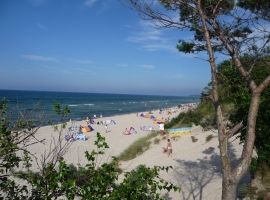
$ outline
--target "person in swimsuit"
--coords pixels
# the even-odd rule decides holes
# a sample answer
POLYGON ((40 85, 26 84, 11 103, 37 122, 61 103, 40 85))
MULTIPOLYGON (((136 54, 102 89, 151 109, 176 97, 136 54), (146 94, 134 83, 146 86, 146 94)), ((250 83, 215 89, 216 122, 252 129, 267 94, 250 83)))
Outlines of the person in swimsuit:
POLYGON ((82 132, 82 128, 83 128, 80 124, 79 131, 80 132, 82 132))

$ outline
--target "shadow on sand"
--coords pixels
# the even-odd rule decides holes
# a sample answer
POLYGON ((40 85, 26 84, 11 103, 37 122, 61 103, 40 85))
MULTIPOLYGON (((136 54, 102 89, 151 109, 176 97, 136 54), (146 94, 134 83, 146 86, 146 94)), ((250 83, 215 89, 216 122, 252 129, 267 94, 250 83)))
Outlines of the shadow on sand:
MULTIPOLYGON (((221 179, 222 175, 221 170, 221 163, 219 154, 215 153, 220 149, 212 147, 210 147, 202 152, 205 156, 200 159, 197 159, 197 161, 188 161, 176 159, 178 163, 178 167, 175 167, 173 174, 178 183, 182 190, 181 191, 182 199, 187 200, 202 200, 210 198, 211 194, 215 193, 218 194, 218 192, 221 194, 221 191, 216 191, 215 185, 211 184, 211 190, 209 194, 204 193, 204 188, 211 182, 216 179, 221 179)), ((236 154, 235 153, 235 149, 229 146, 229 157, 231 160, 231 165, 232 167, 236 166, 237 162, 236 154)), ((250 182, 251 177, 249 171, 239 183, 238 188, 242 185, 250 182)), ((166 199, 171 199, 168 192, 165 196, 166 199)), ((217 199, 221 199, 221 196, 220 197, 217 199)), ((209 187, 207 190, 209 191, 209 187)), ((239 194, 236 195, 239 196, 239 194)))

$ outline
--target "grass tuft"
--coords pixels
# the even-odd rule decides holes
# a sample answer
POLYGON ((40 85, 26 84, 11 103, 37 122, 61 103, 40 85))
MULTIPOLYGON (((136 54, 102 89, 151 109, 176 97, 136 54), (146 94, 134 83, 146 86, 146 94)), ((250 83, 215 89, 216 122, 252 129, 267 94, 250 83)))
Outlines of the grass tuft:
POLYGON ((159 135, 159 132, 157 131, 152 131, 151 133, 144 137, 137 140, 130 146, 120 154, 117 158, 119 160, 127 161, 133 159, 138 156, 145 152, 145 151, 149 149, 151 143, 150 139, 151 139, 159 135))
POLYGON ((199 140, 193 136, 191 136, 192 142, 197 142, 199 140))
POLYGON ((159 138, 155 138, 154 140, 154 144, 159 144, 160 143, 160 139, 159 138))
POLYGON ((206 142, 208 142, 212 140, 213 136, 212 134, 208 135, 206 138, 206 142))

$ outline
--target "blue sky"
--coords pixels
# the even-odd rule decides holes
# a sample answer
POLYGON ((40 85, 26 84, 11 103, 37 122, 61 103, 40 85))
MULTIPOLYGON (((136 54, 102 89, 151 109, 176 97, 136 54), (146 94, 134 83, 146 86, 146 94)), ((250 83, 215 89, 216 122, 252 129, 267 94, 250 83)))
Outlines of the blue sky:
POLYGON ((210 68, 208 63, 191 55, 181 53, 175 48, 179 39, 187 39, 192 37, 191 32, 183 32, 179 30, 159 29, 151 27, 149 21, 144 21, 139 18, 137 13, 126 8, 116 0, 0 0, 0 89, 51 91, 68 91, 72 92, 132 94, 169 95, 182 96, 200 94, 210 80, 210 68))

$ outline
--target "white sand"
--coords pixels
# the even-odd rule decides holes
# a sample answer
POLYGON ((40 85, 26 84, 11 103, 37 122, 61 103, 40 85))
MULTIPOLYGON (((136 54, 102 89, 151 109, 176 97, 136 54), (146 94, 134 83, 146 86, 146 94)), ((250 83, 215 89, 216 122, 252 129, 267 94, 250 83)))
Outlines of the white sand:
MULTIPOLYGON (((125 162, 121 162, 120 167, 125 171, 129 171, 141 164, 151 167, 155 166, 172 166, 173 168, 167 173, 162 171, 161 177, 168 181, 180 186, 182 190, 181 193, 177 193, 171 192, 164 195, 169 199, 181 200, 182 199, 221 199, 221 186, 222 182, 221 173, 221 165, 219 156, 218 139, 215 137, 209 143, 205 141, 206 137, 211 134, 217 136, 217 132, 209 131, 205 132, 199 127, 192 127, 191 131, 191 135, 182 137, 175 140, 171 139, 173 150, 172 157, 168 158, 168 155, 162 153, 162 147, 166 147, 167 140, 163 140, 158 144, 152 144, 150 149, 135 159, 125 162), (190 136, 195 136, 199 141, 193 143, 190 136)), ((95 148, 94 143, 96 139, 96 133, 100 132, 102 136, 106 137, 106 141, 110 148, 103 157, 101 163, 110 160, 110 156, 117 156, 127 148, 135 141, 139 138, 151 133, 149 132, 140 130, 140 126, 155 126, 158 131, 158 125, 153 123, 152 119, 140 117, 136 113, 132 114, 101 118, 96 120, 114 120, 117 124, 108 126, 108 134, 104 126, 95 124, 90 125, 96 130, 92 132, 85 133, 87 140, 85 141, 80 140, 73 142, 68 151, 64 157, 67 163, 79 164, 85 164, 84 151, 90 151, 95 148), (134 127, 138 134, 126 135, 121 134, 126 130, 124 129, 134 127)), ((239 141, 232 137, 230 145, 230 155, 233 163, 241 156, 242 145, 239 145, 239 141)), ((57 134, 49 125, 38 130, 37 138, 44 138, 48 141, 57 134)), ((49 147, 49 141, 46 145, 38 144, 30 146, 29 150, 38 156, 44 153, 45 149, 49 147)), ((153 111, 153 115, 158 119, 177 116, 179 112, 168 115, 166 111, 162 114, 159 114, 159 111, 153 111)), ((85 121, 75 122, 74 125, 86 125, 85 121)), ((243 181, 250 180, 248 174, 243 181)), ((70 121, 67 126, 71 126, 70 121)), ((38 166, 33 166, 35 170, 38 166)), ((124 177, 121 175, 120 180, 124 177)))

